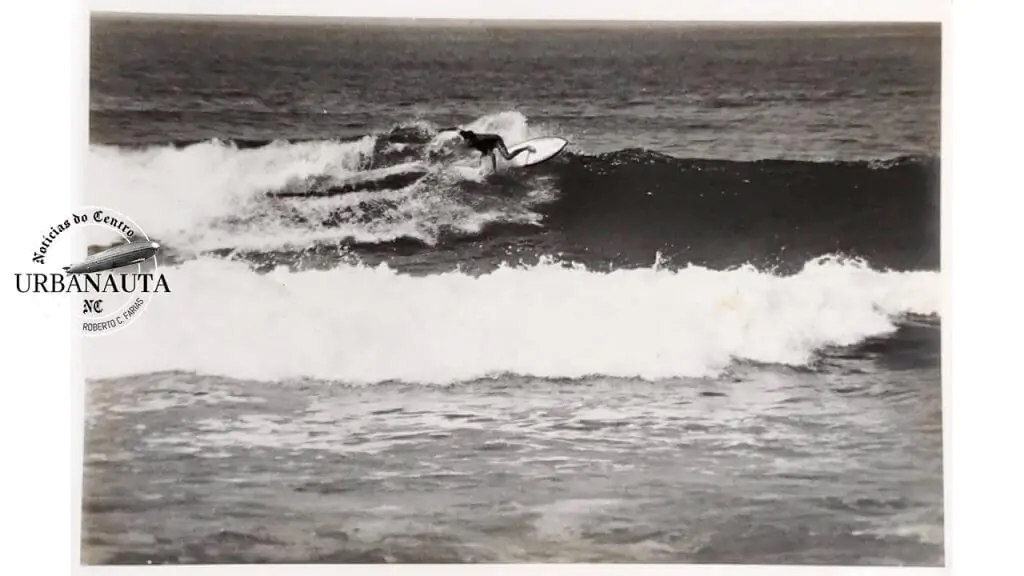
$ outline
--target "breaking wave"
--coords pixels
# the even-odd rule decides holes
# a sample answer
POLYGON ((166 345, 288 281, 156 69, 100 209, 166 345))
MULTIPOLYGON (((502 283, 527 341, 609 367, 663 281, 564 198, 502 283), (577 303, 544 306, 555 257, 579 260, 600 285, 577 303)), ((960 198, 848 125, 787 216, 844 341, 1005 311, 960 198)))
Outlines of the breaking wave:
POLYGON ((694 266, 673 270, 658 267, 600 272, 550 261, 527 267, 502 267, 480 276, 451 272, 419 277, 401 274, 385 266, 342 266, 333 270, 293 272, 282 268, 259 275, 243 263, 205 258, 186 262, 165 272, 174 293, 160 296, 128 331, 84 342, 87 377, 101 378, 140 373, 179 371, 265 381, 320 379, 353 385, 396 381, 423 384, 446 384, 511 374, 535 377, 572 379, 595 375, 656 380, 677 377, 715 377, 739 361, 808 367, 826 347, 852 345, 868 338, 891 335, 907 315, 939 315, 941 288, 937 272, 882 272, 856 261, 824 257, 807 262, 796 275, 781 276, 746 267, 723 271, 694 266))
MULTIPOLYGON (((88 200, 133 215, 152 236, 188 257, 230 253, 269 266, 294 264, 295 254, 340 247, 357 253, 365 263, 398 250, 420 254, 459 250, 471 243, 492 243, 488 250, 504 259, 513 254, 534 263, 545 254, 563 255, 595 265, 645 266, 658 251, 671 262, 719 267, 743 264, 798 266, 812 257, 831 253, 863 258, 880 267, 903 269, 937 269, 939 260, 938 159, 904 158, 876 162, 724 161, 676 158, 648 150, 628 149, 594 156, 573 147, 554 161, 531 169, 486 173, 475 154, 458 146, 458 137, 426 122, 413 122, 348 141, 263 142, 243 141, 173 142, 153 147, 92 146, 89 162, 88 200)), ((510 112, 479 118, 470 128, 500 133, 509 143, 550 133, 542 127, 531 127, 520 113, 510 112)))

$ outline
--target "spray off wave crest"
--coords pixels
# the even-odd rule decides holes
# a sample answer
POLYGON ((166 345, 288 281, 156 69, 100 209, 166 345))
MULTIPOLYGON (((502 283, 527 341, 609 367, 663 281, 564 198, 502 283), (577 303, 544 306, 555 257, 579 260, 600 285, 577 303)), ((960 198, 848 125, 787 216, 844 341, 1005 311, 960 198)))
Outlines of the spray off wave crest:
POLYGON ((387 267, 345 266, 334 270, 256 274, 239 262, 200 258, 166 272, 176 291, 153 305, 128 334, 87 341, 87 375, 93 379, 172 370, 256 380, 320 379, 350 384, 365 384, 395 381, 424 384, 446 384, 510 374, 534 377, 575 379, 593 375, 654 380, 677 377, 714 377, 738 361, 806 367, 824 347, 849 345, 893 332, 904 314, 938 315, 941 291, 936 272, 878 272, 856 262, 821 259, 808 262, 796 276, 775 276, 749 267, 722 272, 694 266, 676 271, 654 268, 599 273, 549 262, 526 268, 505 267, 478 277, 455 272, 419 277, 399 274, 387 267))
MULTIPOLYGON (((454 132, 442 132, 426 122, 413 122, 352 141, 270 142, 251 143, 209 141, 135 149, 95 144, 91 149, 87 187, 92 200, 114 206, 144 221, 155 236, 178 249, 201 252, 222 249, 267 250, 307 247, 310 243, 348 241, 373 245, 407 238, 431 245, 443 234, 475 234, 490 222, 537 223, 537 216, 521 198, 480 206, 479 198, 472 198, 484 182, 484 171, 475 154, 456 148, 461 139, 454 132)), ((498 132, 511 143, 534 136, 523 115, 511 112, 484 117, 469 125, 470 129, 498 132)), ((550 191, 541 181, 526 191, 525 196, 540 201, 550 198, 550 191)))

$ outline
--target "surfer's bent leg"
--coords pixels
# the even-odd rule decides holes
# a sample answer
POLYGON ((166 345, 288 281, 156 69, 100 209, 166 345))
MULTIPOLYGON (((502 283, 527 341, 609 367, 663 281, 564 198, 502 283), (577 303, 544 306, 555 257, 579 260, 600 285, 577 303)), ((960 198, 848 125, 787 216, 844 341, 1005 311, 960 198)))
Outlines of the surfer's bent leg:
POLYGON ((525 148, 518 150, 514 153, 509 153, 503 141, 499 140, 496 145, 501 154, 505 160, 510 160, 522 153, 526 152, 531 151, 531 148, 525 148))
POLYGON ((509 160, 515 156, 510 155, 503 141, 499 139, 496 143, 496 148, 501 154, 504 159, 509 160))
POLYGON ((526 147, 518 150, 514 153, 509 153, 503 141, 498 141, 497 146, 502 155, 506 160, 510 160, 522 153, 529 152, 535 152, 536 150, 531 146, 526 147))

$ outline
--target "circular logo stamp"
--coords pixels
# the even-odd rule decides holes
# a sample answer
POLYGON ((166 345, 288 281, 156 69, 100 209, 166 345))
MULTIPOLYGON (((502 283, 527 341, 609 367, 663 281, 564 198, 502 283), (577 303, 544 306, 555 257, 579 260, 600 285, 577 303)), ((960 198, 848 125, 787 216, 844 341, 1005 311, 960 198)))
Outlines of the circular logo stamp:
POLYGON ((171 291, 166 279, 159 269, 156 256, 161 248, 130 217, 113 209, 99 206, 82 206, 68 218, 52 226, 43 234, 42 239, 32 258, 33 265, 45 267, 33 272, 16 273, 17 290, 24 293, 70 294, 75 300, 73 306, 79 319, 82 333, 90 337, 111 334, 125 328, 143 312, 156 293, 171 291), (50 263, 54 245, 73 240, 84 241, 89 255, 79 261, 64 263, 50 263))

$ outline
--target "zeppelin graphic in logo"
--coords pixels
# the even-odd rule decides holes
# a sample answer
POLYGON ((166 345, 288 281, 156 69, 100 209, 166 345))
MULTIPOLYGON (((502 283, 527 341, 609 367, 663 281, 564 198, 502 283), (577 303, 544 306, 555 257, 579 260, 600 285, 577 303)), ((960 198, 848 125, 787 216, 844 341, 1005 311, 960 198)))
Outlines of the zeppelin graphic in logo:
POLYGON ((87 206, 78 209, 68 218, 50 227, 42 236, 42 240, 30 259, 39 270, 14 274, 18 293, 45 293, 74 296, 76 312, 81 317, 81 331, 88 336, 104 335, 118 331, 134 321, 146 307, 155 293, 171 292, 166 278, 159 272, 156 257, 161 245, 150 239, 134 221, 115 210, 103 207, 87 206), (54 265, 48 262, 48 254, 57 243, 73 236, 67 231, 84 232, 88 230, 104 237, 98 250, 83 260, 65 265, 54 265))

